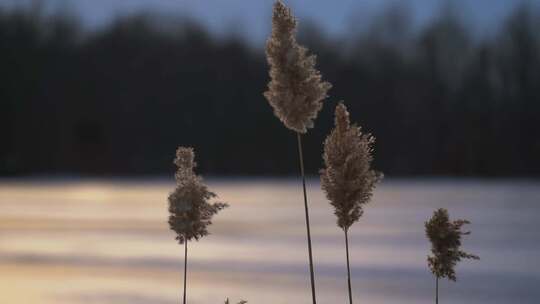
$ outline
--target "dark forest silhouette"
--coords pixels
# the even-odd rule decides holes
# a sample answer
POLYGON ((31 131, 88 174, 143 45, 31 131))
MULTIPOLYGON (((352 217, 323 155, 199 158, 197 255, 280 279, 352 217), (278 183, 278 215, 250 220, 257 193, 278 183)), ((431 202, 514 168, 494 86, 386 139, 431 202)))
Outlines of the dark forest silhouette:
MULTIPOLYGON (((174 152, 178 145, 194 146, 205 161, 199 170, 208 174, 287 174, 296 172, 295 134, 282 127, 262 95, 268 81, 267 66, 262 48, 254 48, 237 36, 216 39, 201 25, 185 19, 169 22, 165 28, 156 17, 141 15, 121 18, 99 32, 86 34, 74 18, 63 16, 45 17, 38 11, 0 11, 0 174, 88 174, 95 175, 172 173, 174 152)), ((475 39, 470 36, 465 25, 451 14, 443 14, 419 32, 410 31, 407 15, 398 10, 390 10, 369 27, 344 39, 331 39, 307 21, 299 37, 318 57, 319 69, 334 86, 313 131, 305 138, 306 170, 314 175, 322 165, 322 141, 333 125, 332 110, 339 100, 345 100, 353 118, 377 137, 375 167, 390 175, 540 176, 540 35, 536 12, 523 5, 511 15, 491 39, 475 39)))

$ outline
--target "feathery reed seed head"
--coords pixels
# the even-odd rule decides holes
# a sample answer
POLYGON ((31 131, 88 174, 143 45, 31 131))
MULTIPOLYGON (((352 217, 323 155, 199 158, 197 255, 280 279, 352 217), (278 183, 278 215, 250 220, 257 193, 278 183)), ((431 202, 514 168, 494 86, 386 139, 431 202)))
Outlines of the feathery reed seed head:
POLYGON ((432 254, 427 257, 428 265, 433 274, 439 278, 446 277, 450 280, 456 281, 456 274, 454 268, 461 259, 472 259, 479 260, 478 256, 460 250, 462 236, 470 234, 470 231, 461 231, 462 226, 471 222, 465 220, 461 220, 450 221, 447 209, 440 208, 434 212, 433 216, 425 223, 426 234, 432 245, 431 250, 432 254))
POLYGON ((184 170, 193 171, 193 170, 197 165, 194 160, 194 152, 193 148, 189 147, 178 147, 176 153, 176 159, 175 157, 174 163, 178 168, 180 170, 184 170))
POLYGON ((315 69, 316 55, 308 55, 308 50, 297 43, 295 36, 297 22, 288 7, 278 0, 274 5, 272 23, 272 33, 267 42, 266 49, 267 60, 270 66, 270 73, 271 80, 264 95, 272 107, 276 116, 280 119, 287 128, 299 133, 306 133, 308 128, 312 128, 315 120, 322 107, 322 102, 331 87, 330 83, 322 81, 322 77, 319 71, 315 69))
MULTIPOLYGON (((248 302, 244 300, 240 300, 242 301, 238 302, 238 304, 247 304, 248 302)), ((230 304, 228 297, 225 302, 225 304, 230 304)))
POLYGON ((346 231, 354 222, 358 221, 363 213, 363 205, 368 203, 371 199, 373 190, 378 182, 383 178, 382 174, 371 169, 374 138, 369 134, 363 134, 360 127, 350 124, 349 114, 345 105, 341 101, 337 106, 335 112, 335 127, 324 141, 324 152, 323 156, 325 168, 320 170, 321 178, 321 186, 334 209, 337 217, 337 225, 346 231))
POLYGON ((226 203, 208 203, 209 200, 217 196, 208 190, 201 177, 195 174, 194 171, 196 164, 194 160, 195 156, 194 152, 192 148, 179 147, 176 152, 176 157, 174 161, 178 168, 175 175, 176 183, 176 189, 168 196, 169 208, 169 218, 168 222, 171 229, 177 234, 176 238, 180 244, 193 239, 197 240, 209 234, 206 227, 211 224, 211 220, 214 214, 228 206, 226 203))

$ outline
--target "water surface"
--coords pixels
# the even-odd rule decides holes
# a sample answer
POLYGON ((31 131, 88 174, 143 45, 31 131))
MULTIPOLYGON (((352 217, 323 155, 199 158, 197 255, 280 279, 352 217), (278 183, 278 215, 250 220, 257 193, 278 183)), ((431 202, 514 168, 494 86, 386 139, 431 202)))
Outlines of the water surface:
MULTIPOLYGON (((48 304, 53 303, 139 304, 146 303, 160 304, 179 303, 182 283, 183 247, 175 243, 173 233, 168 230, 166 197, 174 186, 172 181, 158 180, 6 180, 0 181, 0 303, 48 304)), ((351 229, 351 258, 355 303, 433 303, 434 281, 426 266, 429 245, 425 239, 423 223, 437 207, 448 208, 452 217, 463 217, 472 221, 473 234, 464 240, 464 249, 481 256, 481 262, 464 262, 457 267, 458 283, 442 281, 440 295, 442 303, 537 303, 540 296, 540 181, 432 180, 394 180, 388 179, 378 188, 363 217, 351 229)), ((301 188, 297 179, 210 179, 208 183, 231 207, 216 216, 210 237, 189 244, 189 304, 222 303, 225 298, 249 300, 252 304, 311 303, 301 188)), ((318 180, 314 179, 308 183, 311 211, 316 280, 319 303, 347 303, 343 232, 336 227, 332 211, 319 188, 318 180)))

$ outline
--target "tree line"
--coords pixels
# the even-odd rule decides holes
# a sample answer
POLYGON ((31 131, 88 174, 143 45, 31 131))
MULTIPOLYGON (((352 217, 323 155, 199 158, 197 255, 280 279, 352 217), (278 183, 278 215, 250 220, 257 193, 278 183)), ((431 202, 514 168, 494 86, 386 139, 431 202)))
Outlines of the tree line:
MULTIPOLYGON (((263 96, 269 77, 262 45, 256 48, 238 35, 215 38, 202 24, 183 18, 167 20, 152 15, 136 15, 119 18, 99 31, 87 33, 75 18, 60 15, 46 16, 37 10, 0 10, 0 174, 60 174, 127 175, 171 173, 175 148, 180 145, 194 146, 205 163, 198 169, 208 175, 282 175, 296 173, 295 134, 281 127, 263 96)), ((326 35, 313 23, 303 24, 298 39, 318 55, 318 66, 327 81, 335 84, 313 130, 304 138, 306 171, 315 174, 322 165, 322 141, 333 125, 332 111, 339 100, 344 100, 353 118, 377 138, 375 167, 389 175, 514 176, 538 176, 540 171, 540 39, 538 12, 521 5, 488 37, 475 37, 465 23, 451 13, 441 15, 419 30, 412 29, 408 14, 392 8, 367 26, 340 37, 326 35)))

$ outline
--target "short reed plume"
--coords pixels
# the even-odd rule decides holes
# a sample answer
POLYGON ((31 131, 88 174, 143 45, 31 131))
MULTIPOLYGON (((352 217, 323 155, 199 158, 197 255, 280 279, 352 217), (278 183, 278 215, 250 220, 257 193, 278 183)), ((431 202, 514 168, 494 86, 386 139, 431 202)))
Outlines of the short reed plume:
POLYGON ((440 208, 434 212, 433 216, 425 223, 426 234, 431 243, 431 249, 432 255, 428 255, 427 259, 429 268, 436 278, 436 303, 438 303, 438 286, 439 278, 447 278, 452 281, 456 281, 456 274, 454 269, 457 263, 464 259, 472 259, 479 260, 478 256, 460 250, 461 244, 461 237, 464 235, 469 235, 471 231, 462 231, 462 226, 471 222, 461 219, 450 222, 447 209, 440 208))
MULTIPOLYGON (((241 301, 236 304, 247 304, 248 302, 244 300, 241 300, 241 301)), ((225 302, 225 304, 230 304, 228 297, 225 302)))
POLYGON ((348 233, 349 229, 353 223, 359 220, 363 213, 363 206, 369 202, 376 184, 382 178, 382 174, 371 169, 374 138, 369 134, 363 134, 361 128, 350 124, 349 114, 345 105, 340 101, 335 110, 335 127, 324 141, 324 152, 323 156, 325 168, 320 171, 321 177, 321 186, 331 204, 334 208, 334 212, 337 217, 337 224, 344 232, 346 248, 346 256, 348 280, 349 303, 352 303, 351 277, 350 273, 348 233))
POLYGON ((314 127, 314 121, 322 107, 322 101, 327 97, 327 93, 331 86, 328 82, 324 82, 320 73, 315 67, 316 61, 315 55, 309 55, 306 48, 298 44, 295 37, 297 22, 290 9, 279 0, 274 3, 272 22, 272 30, 271 37, 267 40, 266 51, 267 58, 270 68, 270 76, 271 80, 264 95, 272 107, 275 114, 286 127, 296 133, 301 173, 302 177, 307 235, 312 297, 312 302, 316 304, 315 286, 308 207, 305 180, 301 134, 305 134, 309 128, 314 127))
POLYGON ((184 282, 183 303, 186 304, 187 266, 187 259, 188 241, 197 240, 209 234, 207 226, 211 224, 212 216, 229 205, 222 203, 210 203, 209 200, 215 198, 216 194, 210 192, 200 176, 196 175, 194 171, 196 164, 194 160, 195 156, 193 148, 179 147, 176 152, 176 157, 174 161, 177 167, 177 171, 175 175, 176 183, 176 189, 168 196, 169 208, 169 221, 170 229, 176 233, 176 239, 180 244, 184 244, 185 257, 184 262, 184 282))

